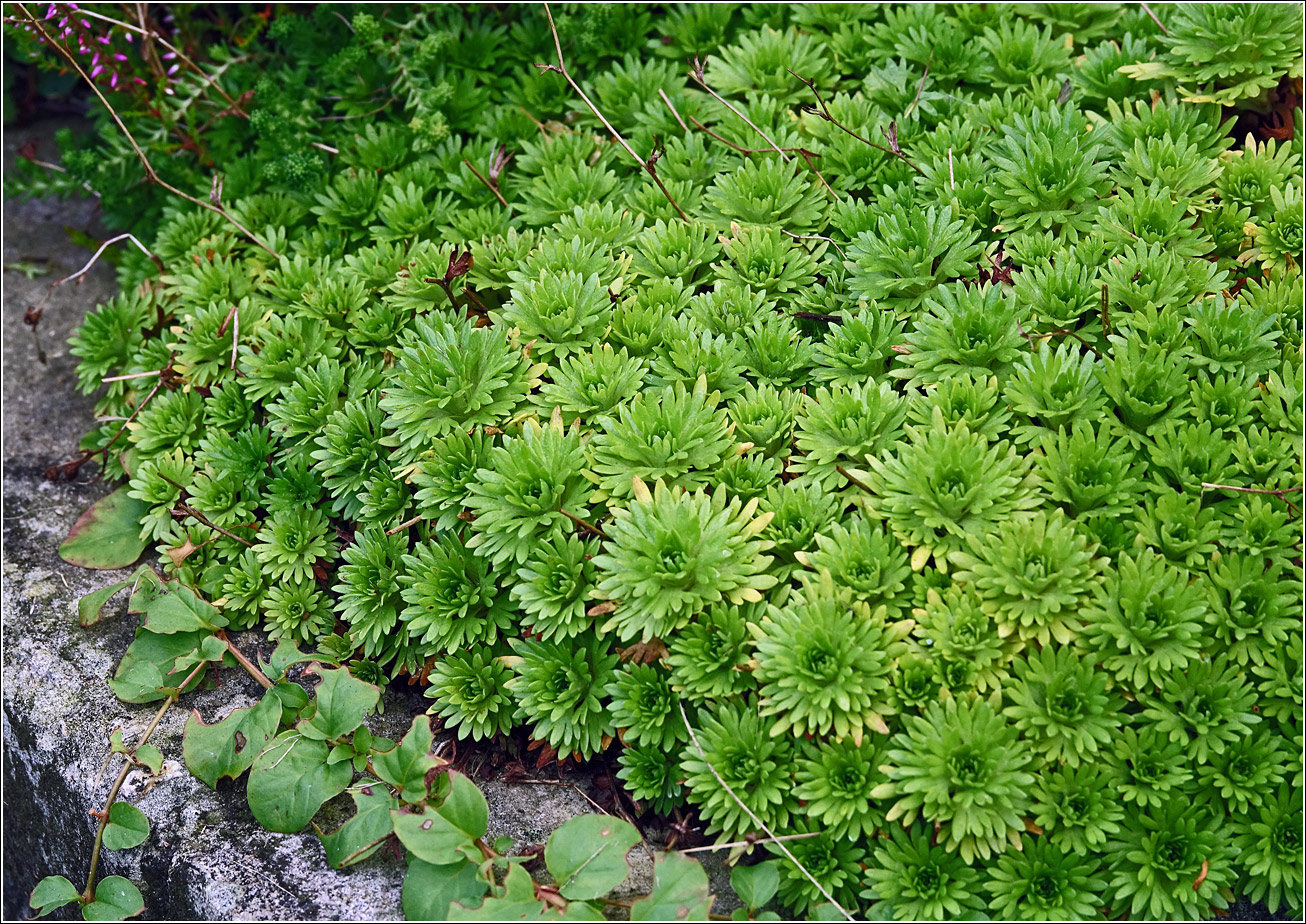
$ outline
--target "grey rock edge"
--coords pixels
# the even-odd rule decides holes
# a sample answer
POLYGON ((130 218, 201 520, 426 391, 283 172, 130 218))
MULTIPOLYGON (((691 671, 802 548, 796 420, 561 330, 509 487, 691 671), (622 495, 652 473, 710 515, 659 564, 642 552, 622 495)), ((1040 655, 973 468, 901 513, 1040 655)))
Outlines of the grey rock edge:
MULTIPOLYGON (((76 625, 77 598, 130 573, 87 571, 61 562, 56 548, 80 513, 109 489, 81 474, 72 482, 45 481, 44 468, 73 457, 78 440, 92 425, 92 401, 75 393, 75 362, 66 342, 84 314, 115 293, 112 266, 99 262, 80 285, 68 284, 51 291, 48 284, 81 268, 88 252, 70 243, 66 225, 106 237, 95 224, 94 202, 4 202, 3 264, 38 260, 50 273, 30 281, 17 271, 3 271, 3 919, 26 917, 30 891, 44 875, 64 875, 82 888, 96 825, 87 810, 100 809, 121 763, 109 761, 108 736, 117 727, 131 744, 158 708, 119 703, 106 684, 133 635, 122 595, 107 607, 104 621, 89 631, 76 625), (23 316, 28 305, 45 306, 37 331, 48 362, 42 364, 23 316)), ((260 689, 244 672, 222 671, 222 687, 186 696, 170 710, 151 739, 167 758, 162 775, 150 781, 134 770, 120 794, 147 814, 153 830, 145 845, 126 851, 103 851, 100 876, 123 875, 140 886, 146 902, 145 918, 157 920, 381 920, 401 918, 402 863, 381 854, 345 871, 331 870, 312 828, 298 835, 270 834, 252 820, 242 782, 221 781, 215 792, 187 773, 181 759, 182 727, 191 708, 211 722, 255 701, 260 689)), ((595 810, 581 792, 590 781, 578 773, 571 778, 580 786, 480 783, 490 805, 490 836, 511 836, 519 848, 543 842, 552 830, 573 816, 595 810)), ((383 716, 368 723, 378 733, 399 737, 412 717, 430 704, 414 692, 389 690, 383 716)), ((42 154, 48 155, 56 122, 5 132, 5 167, 28 138, 43 139, 42 154)), ((636 895, 652 888, 652 856, 638 846, 629 857, 636 868, 620 891, 636 895)), ((329 831, 348 817, 350 802, 343 796, 329 804, 320 824, 329 831)), ((247 654, 269 656, 272 647, 257 633, 242 633, 235 641, 247 654)), ((726 870, 709 860, 715 892, 726 891, 726 870)), ((75 919, 74 909, 53 916, 75 919)))

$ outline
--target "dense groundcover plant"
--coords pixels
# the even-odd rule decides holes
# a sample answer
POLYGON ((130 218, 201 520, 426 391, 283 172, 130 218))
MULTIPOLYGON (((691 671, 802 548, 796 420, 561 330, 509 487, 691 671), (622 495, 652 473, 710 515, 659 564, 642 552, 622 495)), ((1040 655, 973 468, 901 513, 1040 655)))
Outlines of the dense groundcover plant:
MULTIPOLYGON (((297 831, 350 783, 359 814, 322 840, 332 865, 348 865, 392 842, 409 850, 408 916, 596 915, 613 883, 545 856, 556 886, 531 887, 524 868, 466 824, 466 778, 433 772, 432 733, 562 763, 608 757, 635 819, 740 846, 734 886, 749 907, 814 918, 1210 918, 1240 895, 1295 914, 1301 911, 1302 172, 1300 7, 1291 4, 835 5, 284 6, 255 13, 184 11, 144 27, 65 4, 4 8, 14 53, 81 75, 97 92, 97 135, 61 139, 57 170, 28 156, 6 180, 7 195, 96 192, 107 221, 135 235, 116 263, 122 293, 87 317, 71 344, 99 420, 63 472, 94 462, 120 493, 64 547, 69 560, 111 569, 159 553, 135 578, 131 610, 148 616, 112 683, 127 702, 173 701, 235 652, 223 629, 260 627, 278 641, 264 706, 187 729, 187 764, 206 783, 248 772, 251 811, 273 831, 297 831), (373 738, 362 723, 388 681, 420 683, 433 704, 401 742, 373 738), (287 815, 274 797, 290 770, 313 779, 305 813, 287 815), (129 537, 111 561, 85 547, 108 521, 129 537), (244 745, 205 763, 200 742, 237 726, 244 745), (317 661, 314 698, 284 677, 299 662, 317 661)), ((88 917, 140 911, 105 884, 42 884, 32 902, 44 911, 80 898, 88 917)), ((642 916, 707 916, 707 878, 681 906, 634 905, 642 916)), ((661 890, 689 859, 659 857, 661 890)), ((87 621, 128 580, 83 604, 87 621)))

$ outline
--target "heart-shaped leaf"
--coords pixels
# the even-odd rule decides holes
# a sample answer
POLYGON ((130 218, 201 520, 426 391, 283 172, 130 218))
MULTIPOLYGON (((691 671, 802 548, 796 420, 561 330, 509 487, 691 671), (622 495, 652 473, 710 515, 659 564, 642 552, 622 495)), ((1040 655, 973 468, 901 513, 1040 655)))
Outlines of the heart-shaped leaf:
POLYGON ((47 876, 40 881, 32 892, 29 903, 37 912, 36 917, 41 917, 65 905, 78 900, 80 896, 79 892, 67 878, 62 876, 47 876))
POLYGON ((380 698, 380 691, 377 686, 354 678, 346 668, 326 669, 319 664, 307 671, 322 677, 315 691, 316 709, 311 719, 299 721, 298 730, 306 737, 323 741, 332 740, 353 732, 376 706, 380 698))
POLYGON ((393 832, 390 811, 398 807, 398 802, 385 787, 372 780, 362 780, 351 793, 355 803, 356 813, 333 833, 325 834, 318 830, 330 867, 339 869, 364 859, 376 851, 387 836, 393 832))
POLYGON ((178 583, 165 585, 152 597, 145 610, 146 618, 142 626, 148 631, 159 634, 169 634, 207 630, 212 631, 227 625, 227 621, 213 605, 199 597, 192 589, 178 583))
POLYGON ((429 715, 419 715, 413 719, 410 729, 401 742, 389 751, 378 753, 373 756, 372 765, 381 779, 398 789, 402 800, 411 804, 427 799, 426 773, 437 765, 437 758, 431 754, 432 734, 429 715))
MULTIPOLYGON (((129 647, 109 684, 120 700, 132 703, 148 703, 162 699, 168 694, 164 691, 172 688, 184 678, 165 678, 173 669, 177 658, 190 653, 201 645, 206 632, 181 632, 165 636, 138 629, 136 638, 129 647)), ((186 689, 192 689, 202 681, 203 673, 195 678, 186 689)))
POLYGON ((135 748, 134 755, 138 761, 149 769, 152 774, 158 774, 162 768, 164 758, 162 753, 156 746, 145 744, 135 748))
POLYGON ((698 862, 682 854, 670 852, 656 854, 654 866, 654 889, 650 896, 633 903, 630 914, 631 921, 688 920, 707 920, 713 897, 706 873, 698 862))
POLYGON ((255 818, 268 830, 281 833, 293 833, 303 829, 326 801, 342 792, 349 784, 353 772, 348 762, 327 766, 326 761, 329 749, 325 742, 308 738, 294 730, 281 733, 255 760, 248 777, 247 798, 255 818))
POLYGON ((770 901, 777 891, 780 877, 778 861, 770 860, 751 866, 736 865, 731 874, 730 883, 738 896, 749 908, 758 909, 770 901))
POLYGON ((149 505, 128 495, 128 487, 124 485, 95 503, 80 516, 59 548, 59 555, 64 561, 81 567, 99 570, 114 570, 127 567, 135 563, 147 546, 147 540, 141 538, 141 521, 149 511, 149 505))
POLYGON ((268 745, 276 733, 283 712, 280 697, 269 692, 253 707, 234 710, 229 716, 211 725, 205 724, 198 710, 193 710, 186 722, 183 739, 183 755, 190 772, 211 787, 216 787, 217 780, 223 777, 236 778, 253 764, 255 759, 268 745))
POLYGON ((129 578, 91 592, 80 598, 78 602, 78 623, 84 627, 89 627, 99 622, 102 617, 103 609, 110 599, 122 590, 132 585, 144 572, 152 570, 149 564, 140 566, 129 578))
POLYGON ((127 879, 117 876, 110 876, 102 880, 96 887, 94 900, 82 908, 83 917, 89 921, 119 921, 139 915, 144 909, 144 901, 139 889, 127 879))
POLYGON ((545 862, 562 895, 569 900, 592 900, 606 894, 621 884, 630 872, 625 856, 633 846, 641 841, 640 833, 629 823, 616 817, 588 814, 572 818, 555 830, 548 840, 545 851, 545 862))
POLYGON ((458 902, 463 908, 475 909, 480 907, 480 900, 488 890, 488 883, 479 873, 478 864, 465 859, 458 863, 446 865, 434 865, 410 855, 402 891, 402 906, 405 918, 409 921, 441 921, 449 919, 451 903, 458 902))
POLYGON ((149 837, 150 823, 144 813, 131 804, 119 801, 113 804, 109 811, 109 822, 103 831, 103 844, 105 848, 113 850, 129 849, 140 845, 149 837))

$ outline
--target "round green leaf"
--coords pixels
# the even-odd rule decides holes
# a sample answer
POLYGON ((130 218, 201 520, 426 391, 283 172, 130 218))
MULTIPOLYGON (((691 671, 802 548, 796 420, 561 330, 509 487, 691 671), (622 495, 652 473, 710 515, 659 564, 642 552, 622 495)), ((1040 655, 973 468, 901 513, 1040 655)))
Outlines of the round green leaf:
POLYGON ((633 846, 641 841, 640 833, 629 823, 615 817, 589 814, 573 818, 554 831, 547 843, 545 853, 546 864, 562 895, 569 900, 591 900, 606 894, 621 884, 630 872, 625 856, 633 846))
POLYGON ((115 850, 129 849, 140 845, 148 838, 150 829, 149 822, 145 814, 131 804, 119 801, 110 806, 109 821, 103 832, 103 844, 105 848, 115 850))
POLYGON ((130 881, 122 877, 110 876, 101 881, 96 888, 94 901, 83 907, 83 917, 89 921, 118 921, 138 915, 144 910, 144 901, 139 889, 130 881))

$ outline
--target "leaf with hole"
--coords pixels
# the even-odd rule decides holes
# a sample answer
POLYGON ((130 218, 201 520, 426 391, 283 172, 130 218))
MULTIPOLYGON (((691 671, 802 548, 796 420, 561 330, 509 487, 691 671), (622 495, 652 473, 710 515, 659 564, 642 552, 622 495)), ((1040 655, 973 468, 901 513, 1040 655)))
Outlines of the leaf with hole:
POLYGON ((349 784, 353 772, 348 762, 327 766, 328 744, 308 738, 293 730, 280 734, 272 744, 256 757, 248 778, 247 799, 255 818, 268 830, 281 833, 293 833, 303 829, 326 801, 344 791, 349 784))
POLYGON ((629 918, 633 921, 682 920, 707 920, 713 897, 706 873, 698 862, 681 854, 672 852, 655 854, 654 871, 654 888, 649 897, 633 902, 629 918))
POLYGON ((488 806, 482 794, 470 780, 461 774, 450 773, 450 792, 443 803, 420 814, 397 811, 391 812, 396 834, 402 843, 419 858, 435 865, 453 864, 468 856, 480 858, 474 842, 485 834, 488 824, 488 806))
POLYGON ((109 811, 109 822, 103 831, 103 844, 105 848, 113 850, 129 849, 140 845, 148 838, 150 829, 149 821, 143 812, 127 802, 115 801, 109 811))
POLYGON ((146 503, 128 496, 128 486, 122 486, 87 509, 76 521, 58 550, 61 558, 70 564, 97 570, 114 570, 127 567, 135 563, 149 543, 140 536, 141 522, 150 509, 146 503))
POLYGON ((359 782, 351 793, 355 804, 355 814, 332 833, 324 833, 314 825, 323 845, 329 865, 338 870, 371 856, 394 830, 389 811, 398 807, 398 802, 385 787, 373 780, 365 780, 359 782))
POLYGON ((545 851, 545 863, 561 894, 569 900, 591 900, 606 894, 624 882, 630 870, 626 857, 628 851, 642 840, 639 832, 629 822, 610 816, 587 814, 570 819, 554 831, 548 840, 545 851))
POLYGON ((32 908, 37 909, 36 917, 41 917, 65 905, 78 900, 81 894, 65 876, 47 876, 40 881, 32 892, 29 903, 32 908))
POLYGON ((235 779, 247 770, 275 736, 282 712, 281 699, 268 692, 254 707, 237 709, 225 718, 211 725, 205 724, 198 710, 193 710, 186 722, 183 738, 183 755, 190 772, 213 789, 222 777, 235 779))
POLYGON ((117 921, 137 916, 144 911, 144 900, 138 888, 127 879, 117 876, 105 877, 97 886, 94 895, 94 900, 82 908, 83 917, 89 921, 117 921))

